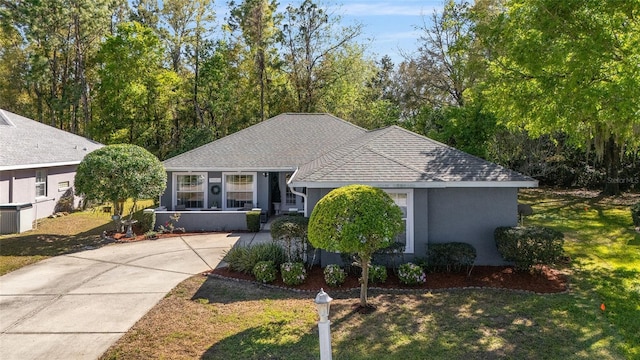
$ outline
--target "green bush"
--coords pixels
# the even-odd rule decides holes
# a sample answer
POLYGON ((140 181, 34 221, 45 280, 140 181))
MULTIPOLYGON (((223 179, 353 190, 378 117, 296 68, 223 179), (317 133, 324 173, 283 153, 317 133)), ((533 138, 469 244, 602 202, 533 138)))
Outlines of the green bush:
POLYGON ((564 234, 555 230, 543 227, 499 227, 495 230, 494 235, 498 251, 505 260, 514 262, 515 266, 517 270, 530 270, 534 265, 541 264, 552 264, 559 260, 563 254, 564 234))
POLYGON ((246 214, 246 219, 247 227, 250 232, 259 232, 260 230, 260 211, 248 211, 246 214))
POLYGON ((449 243, 441 243, 429 244, 427 252, 427 263, 430 269, 437 271, 447 271, 445 272, 459 271, 464 268, 470 273, 470 271, 474 264, 477 255, 476 250, 473 246, 467 243, 455 242, 451 242, 449 243))
POLYGON ((386 281, 387 277, 387 270, 385 266, 379 265, 372 265, 369 269, 369 283, 374 284, 384 283, 386 281))
POLYGON ((137 224, 141 231, 145 233, 154 230, 155 226, 156 218, 155 212, 149 212, 145 213, 144 210, 140 210, 133 213, 132 218, 133 220, 137 220, 138 222, 137 224))
POLYGON ((631 209, 631 214, 634 226, 639 227, 640 227, 640 202, 636 204, 632 206, 631 205, 630 211, 631 209))
POLYGON ((276 278, 277 271, 273 261, 260 261, 254 266, 253 270, 253 274, 256 278, 257 281, 264 283, 268 283, 273 282, 276 278))
POLYGON ((280 270, 283 281, 286 285, 294 286, 301 284, 305 281, 306 277, 306 271, 303 262, 287 262, 280 265, 280 270))
POLYGON ((344 270, 340 266, 335 264, 331 264, 326 266, 323 272, 324 274, 325 282, 330 286, 335 287, 339 286, 345 282, 346 278, 346 274, 344 270))
POLYGON ((234 247, 224 253, 223 261, 227 262, 230 270, 251 274, 256 264, 262 261, 272 261, 276 267, 286 261, 286 255, 282 247, 274 243, 264 243, 251 246, 240 246, 234 247))
POLYGON ((302 255, 306 250, 308 241, 307 238, 307 231, 309 219, 302 216, 283 216, 273 221, 271 225, 271 235, 274 241, 282 242, 287 254, 289 261, 298 261, 302 259, 302 255))
POLYGON ((413 263, 409 262, 410 263, 401 264, 398 269, 398 277, 400 282, 407 285, 415 285, 422 284, 426 282, 426 276, 423 269, 419 266, 413 263))

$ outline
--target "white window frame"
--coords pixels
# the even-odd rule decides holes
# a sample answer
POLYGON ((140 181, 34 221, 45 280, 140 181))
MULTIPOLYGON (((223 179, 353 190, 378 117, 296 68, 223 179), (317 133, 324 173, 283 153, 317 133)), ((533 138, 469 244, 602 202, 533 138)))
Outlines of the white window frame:
POLYGON ((48 174, 46 169, 35 170, 35 175, 34 179, 35 183, 34 189, 35 191, 35 198, 42 198, 47 196, 48 191, 47 186, 48 174), (39 194, 38 189, 39 185, 44 185, 43 190, 44 190, 44 194, 39 194), (39 173, 41 173, 43 178, 44 178, 44 181, 38 181, 39 173))
POLYGON ((173 209, 175 210, 178 204, 177 203, 178 182, 177 180, 178 176, 201 176, 204 178, 203 183, 203 191, 204 195, 203 200, 203 208, 184 208, 187 209, 202 209, 207 207, 208 203, 208 191, 207 172, 176 172, 172 174, 173 186, 172 199, 173 209))
POLYGON ((70 185, 70 181, 68 180, 64 181, 59 181, 57 185, 58 187, 58 192, 62 192, 66 191, 71 187, 70 185))
POLYGON ((249 175, 253 176, 252 191, 252 200, 253 208, 257 208, 257 184, 258 180, 257 176, 257 172, 222 172, 222 200, 223 210, 238 210, 241 208, 231 208, 227 207, 227 176, 240 175, 249 175))
POLYGON ((405 254, 414 254, 414 216, 413 189, 383 189, 386 193, 393 194, 407 194, 407 206, 406 229, 405 228, 406 235, 405 254))
POLYGON ((285 210, 287 206, 288 207, 293 206, 297 206, 297 202, 298 196, 292 192, 291 188, 289 187, 288 182, 293 173, 285 173, 285 210), (290 199, 293 199, 293 202, 289 202, 290 199))

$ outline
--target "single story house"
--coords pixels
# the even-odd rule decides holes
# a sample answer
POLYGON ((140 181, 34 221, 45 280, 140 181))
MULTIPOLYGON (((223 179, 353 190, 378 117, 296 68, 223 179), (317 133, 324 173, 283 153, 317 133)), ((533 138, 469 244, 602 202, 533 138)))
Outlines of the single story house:
MULTIPOLYGON (((49 216, 55 212, 60 200, 63 196, 70 198, 73 194, 74 178, 77 166, 87 153, 104 146, 98 143, 82 137, 47 125, 4 110, 0 109, 0 233, 10 233, 30 230, 34 220, 49 216)), ((74 206, 77 206, 79 199, 73 196, 74 206)))
POLYGON ((536 180, 396 126, 369 131, 328 114, 298 114, 286 113, 275 117, 165 161, 168 178, 167 190, 160 200, 163 211, 156 212, 160 223, 176 211, 182 214, 179 226, 192 230, 244 230, 244 209, 259 208, 268 213, 297 212, 310 216, 315 204, 332 189, 355 183, 378 187, 388 192, 404 213, 406 228, 400 239, 405 245, 405 258, 424 257, 429 243, 464 242, 472 244, 478 252, 477 265, 495 265, 504 264, 494 245, 493 232, 497 226, 516 226, 518 221, 517 202, 518 188, 538 186, 536 180))

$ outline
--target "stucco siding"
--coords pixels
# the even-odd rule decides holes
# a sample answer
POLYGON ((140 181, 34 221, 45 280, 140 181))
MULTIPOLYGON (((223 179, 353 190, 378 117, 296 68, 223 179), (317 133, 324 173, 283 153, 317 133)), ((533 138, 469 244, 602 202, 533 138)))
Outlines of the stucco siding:
POLYGON ((0 204, 3 204, 12 202, 10 198, 11 177, 12 171, 0 171, 0 204))
MULTIPOLYGON (((27 169, 4 171, 0 175, 0 203, 29 203, 33 204, 33 216, 38 219, 46 217, 53 213, 56 205, 60 199, 69 189, 73 190, 76 165, 63 166, 44 168, 37 168, 46 172, 46 196, 36 197, 35 190, 35 175, 36 169, 27 169)), ((74 200, 74 207, 79 206, 80 198, 76 197, 74 200)))
POLYGON ((413 257, 426 257, 427 245, 429 239, 429 223, 427 220, 429 217, 429 209, 428 204, 429 198, 428 189, 414 189, 414 222, 413 220, 414 227, 414 252, 413 257))
MULTIPOLYGON (((475 246, 477 253, 476 265, 503 265, 504 261, 497 251, 493 235, 495 228, 499 226, 515 226, 517 222, 517 188, 447 188, 443 189, 430 189, 428 196, 428 239, 429 243, 465 242, 475 246)), ((415 223, 420 223, 419 218, 415 223)))

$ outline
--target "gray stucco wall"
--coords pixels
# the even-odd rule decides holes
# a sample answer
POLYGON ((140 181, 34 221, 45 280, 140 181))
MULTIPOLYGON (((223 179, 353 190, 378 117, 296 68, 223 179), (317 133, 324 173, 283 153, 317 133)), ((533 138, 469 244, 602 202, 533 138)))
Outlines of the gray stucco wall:
MULTIPOLYGON (((233 211, 186 211, 181 213, 179 221, 174 225, 177 227, 182 227, 189 231, 244 231, 248 230, 246 222, 246 212, 242 211, 233 212, 233 211)), ((166 224, 174 213, 173 211, 156 211, 156 228, 160 225, 166 224)))
MULTIPOLYGON (((493 235, 495 228, 499 226, 517 226, 517 188, 445 188, 443 189, 414 189, 414 254, 404 254, 403 261, 410 261, 417 257, 425 258, 429 243, 460 242, 465 242, 475 246, 477 253, 476 265, 504 265, 505 263, 497 251, 493 235)), ((308 189, 309 215, 318 201, 332 189, 308 189)), ((340 259, 334 254, 322 253, 321 262, 323 266, 340 259)))
MULTIPOLYGON (((428 242, 433 243, 456 242, 465 242, 475 246, 477 253, 476 265, 504 265, 504 261, 497 251, 493 235, 495 228, 499 226, 517 226, 517 188, 446 188, 444 189, 429 189, 428 194, 428 242)), ((424 220, 417 219, 416 224, 424 220)))
POLYGON ((414 253, 412 258, 419 257, 426 257, 427 245, 429 238, 429 205, 429 193, 428 189, 414 189, 414 222, 413 220, 414 227, 414 253))

